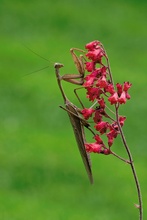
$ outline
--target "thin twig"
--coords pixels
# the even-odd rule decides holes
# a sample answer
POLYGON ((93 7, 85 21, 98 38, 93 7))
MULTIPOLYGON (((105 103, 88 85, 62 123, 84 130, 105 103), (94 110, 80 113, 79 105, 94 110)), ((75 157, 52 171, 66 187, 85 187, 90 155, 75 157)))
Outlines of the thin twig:
POLYGON ((121 157, 115 153, 111 151, 111 154, 118 158, 124 162, 130 164, 131 164, 132 161, 127 160, 121 157))
POLYGON ((133 161, 132 155, 130 150, 127 144, 124 134, 119 122, 119 116, 118 109, 116 106, 116 115, 118 126, 120 133, 123 143, 128 155, 129 159, 131 162, 130 164, 132 171, 136 186, 138 195, 139 205, 139 216, 140 218, 138 219, 143 220, 143 206, 142 199, 141 190, 139 182, 136 171, 133 161))

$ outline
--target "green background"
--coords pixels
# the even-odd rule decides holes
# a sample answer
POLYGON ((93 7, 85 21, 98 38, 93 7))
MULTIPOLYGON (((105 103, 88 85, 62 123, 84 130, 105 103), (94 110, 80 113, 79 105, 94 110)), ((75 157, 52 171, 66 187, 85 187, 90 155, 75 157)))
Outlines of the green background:
MULTIPOLYGON (((147 164, 146 134, 147 128, 147 75, 147 2, 142 0, 114 0, 108 1, 84 0, 56 0, 52 1, 26 0, 0 0, 0 7, 0 136, 0 220, 26 220, 30 219, 41 220, 53 219, 58 220, 87 220, 91 219, 110 220, 138 219, 138 211, 133 204, 138 202, 133 177, 129 166, 113 156, 91 155, 93 167, 94 185, 90 185, 76 145, 73 133, 67 114, 58 107, 63 101, 57 84, 53 66, 54 61, 64 63, 65 67, 61 70, 62 74, 67 73, 77 73, 68 49, 72 47, 84 49, 84 45, 93 40, 100 40, 104 45, 108 53, 115 82, 131 81, 133 85, 130 91, 131 100, 121 107, 121 114, 128 116, 124 127, 124 131, 133 156, 141 186, 144 204, 144 219, 147 219, 147 192, 146 188, 147 180, 146 168, 147 164), (26 46, 49 60, 49 63, 29 51, 26 46), (48 69, 29 75, 25 74, 41 69, 49 64, 48 69)), ((65 82, 64 87, 71 100, 78 105, 77 101, 73 93, 75 86, 65 82)), ((116 140, 112 150, 125 157, 126 155, 120 140, 116 140)))

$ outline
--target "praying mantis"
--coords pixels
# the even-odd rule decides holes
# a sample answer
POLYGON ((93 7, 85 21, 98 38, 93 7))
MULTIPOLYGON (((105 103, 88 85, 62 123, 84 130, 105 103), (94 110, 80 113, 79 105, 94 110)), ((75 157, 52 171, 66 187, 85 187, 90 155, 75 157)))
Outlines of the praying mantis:
POLYGON ((65 107, 59 106, 63 109, 66 110, 70 119, 73 129, 77 143, 83 162, 89 178, 90 182, 93 183, 93 178, 92 174, 90 158, 89 153, 86 152, 85 145, 85 140, 84 127, 86 127, 93 133, 91 129, 88 127, 90 126, 84 119, 80 117, 78 107, 76 106, 71 102, 69 100, 66 96, 63 90, 61 83, 62 80, 78 85, 82 85, 84 81, 84 73, 85 73, 83 60, 83 56, 81 55, 79 59, 74 52, 74 50, 79 50, 77 51, 83 52, 84 51, 76 48, 74 48, 70 50, 71 53, 75 64, 79 72, 79 74, 66 74, 62 76, 60 76, 59 69, 63 67, 63 64, 57 63, 54 64, 57 81, 64 101, 65 107))
MULTIPOLYGON (((63 64, 57 63, 54 64, 55 71, 58 84, 60 90, 64 101, 65 107, 59 106, 63 109, 66 110, 70 119, 70 121, 72 125, 76 140, 85 168, 89 178, 90 182, 93 183, 93 178, 92 174, 90 157, 89 153, 86 152, 85 145, 86 139, 85 141, 84 127, 88 128, 92 133, 94 136, 94 133, 90 127, 89 128, 90 125, 84 119, 80 117, 79 112, 79 108, 76 106, 71 102, 69 100, 66 96, 64 91, 63 90, 61 83, 62 80, 78 85, 82 85, 84 82, 85 69, 84 66, 84 56, 80 54, 79 59, 77 56, 74 51, 78 51, 84 53, 86 52, 82 50, 77 48, 71 48, 70 51, 76 67, 79 73, 80 74, 65 74, 62 76, 60 76, 59 69, 63 67, 63 64)), ((32 50, 26 46, 25 45, 26 48, 41 58, 48 61, 48 60, 32 50)), ((84 107, 76 92, 76 88, 74 91, 82 107, 84 107)))

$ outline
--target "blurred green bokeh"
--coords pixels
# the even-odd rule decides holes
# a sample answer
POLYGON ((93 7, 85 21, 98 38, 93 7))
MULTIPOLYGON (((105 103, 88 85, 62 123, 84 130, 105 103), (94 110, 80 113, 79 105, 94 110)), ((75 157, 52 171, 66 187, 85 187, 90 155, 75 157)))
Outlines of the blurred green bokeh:
MULTIPOLYGON (((95 184, 91 186, 88 181, 76 144, 70 123, 67 114, 57 107, 64 103, 57 85, 52 62, 62 62, 65 67, 61 70, 63 74, 76 72, 69 50, 72 47, 84 49, 84 44, 97 39, 103 43, 108 53, 115 82, 129 81, 133 83, 130 93, 132 98, 121 110, 122 114, 128 116, 124 129, 128 143, 132 151, 143 194, 144 208, 147 206, 147 193, 146 189, 147 177, 146 173, 147 159, 146 139, 147 123, 146 113, 147 109, 147 60, 147 11, 147 2, 143 0, 119 0, 103 1, 89 0, 81 1, 73 0, 37 1, 19 0, 7 1, 1 0, 0 5, 0 100, 0 200, 0 220, 26 220, 30 219, 43 220, 87 220, 91 219, 110 220, 123 220, 138 219, 138 210, 133 207, 137 201, 136 190, 130 167, 112 156, 92 155, 93 172, 95 184), (49 58, 49 63, 29 51, 25 45, 45 58, 49 58), (49 64, 49 68, 31 75, 26 74, 42 68, 49 64)), ((74 103, 79 104, 73 94, 73 85, 64 82, 64 88, 74 103)), ((120 154, 126 156, 119 140, 115 142, 114 150, 120 154)), ((147 211, 144 209, 144 219, 147 219, 147 211)))

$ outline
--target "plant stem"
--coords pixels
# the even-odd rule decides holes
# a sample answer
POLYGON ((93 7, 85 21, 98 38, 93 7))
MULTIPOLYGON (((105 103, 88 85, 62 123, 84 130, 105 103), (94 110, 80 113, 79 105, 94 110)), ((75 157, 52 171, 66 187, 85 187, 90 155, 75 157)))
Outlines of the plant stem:
MULTIPOLYGON (((137 190, 139 205, 139 220, 143 220, 143 206, 141 190, 139 182, 136 171, 134 164, 132 155, 130 150, 127 144, 122 128, 119 122, 119 110, 118 112, 119 105, 116 104, 115 106, 116 114, 116 118, 118 126, 118 130, 119 129, 122 140, 123 143, 128 155, 130 163, 129 163, 131 167, 137 190)), ((106 59, 107 61, 109 74, 111 82, 113 85, 114 87, 114 84, 111 71, 109 61, 107 54, 106 55, 106 59)))
POLYGON ((116 115, 118 126, 120 133, 123 143, 128 155, 129 159, 131 163, 130 164, 132 171, 136 186, 138 195, 139 205, 139 220, 143 220, 143 207, 142 198, 140 186, 139 182, 135 168, 132 155, 130 150, 127 144, 124 134, 119 122, 119 115, 117 105, 116 108, 116 115))

